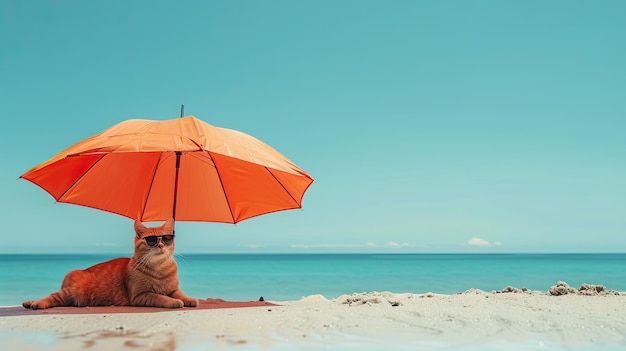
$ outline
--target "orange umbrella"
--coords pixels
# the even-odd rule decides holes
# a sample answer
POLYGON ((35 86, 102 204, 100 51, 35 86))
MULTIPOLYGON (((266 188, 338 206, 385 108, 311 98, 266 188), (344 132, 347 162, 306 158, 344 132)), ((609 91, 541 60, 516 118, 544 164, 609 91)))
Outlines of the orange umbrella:
POLYGON ((128 120, 114 126, 99 134, 78 143, 20 176, 44 189, 58 201, 100 209, 142 221, 162 221, 172 217, 180 221, 202 221, 234 223, 256 216, 277 211, 300 208, 304 193, 313 181, 310 176, 274 149, 253 137, 241 132, 212 126, 192 116, 163 121, 143 120, 128 120))

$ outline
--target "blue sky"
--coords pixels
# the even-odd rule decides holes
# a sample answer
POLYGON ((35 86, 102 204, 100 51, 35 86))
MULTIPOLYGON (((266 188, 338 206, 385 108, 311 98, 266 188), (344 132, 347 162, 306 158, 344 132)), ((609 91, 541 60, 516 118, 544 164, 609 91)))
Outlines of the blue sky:
POLYGON ((0 104, 2 111, 0 182, 3 236, 0 253, 37 252, 132 253, 132 220, 79 206, 58 204, 44 191, 18 177, 27 170, 73 144, 128 118, 168 119, 178 117, 181 103, 187 113, 217 126, 241 130, 273 146, 316 179, 304 198, 303 209, 261 216, 237 224, 177 223, 177 249, 180 253, 265 252, 387 252, 410 253, 475 252, 626 252, 626 15, 626 1, 369 1, 365 0, 315 1, 16 1, 0 0, 0 104))

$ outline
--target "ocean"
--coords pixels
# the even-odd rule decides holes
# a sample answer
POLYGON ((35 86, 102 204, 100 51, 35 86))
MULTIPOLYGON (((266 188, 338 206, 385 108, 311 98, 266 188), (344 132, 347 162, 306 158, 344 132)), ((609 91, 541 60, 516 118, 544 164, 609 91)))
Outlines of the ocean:
MULTIPOLYGON (((473 288, 486 291, 501 290, 508 286, 546 291, 560 280, 577 289, 582 283, 601 284, 610 290, 626 291, 626 254, 189 254, 177 256, 181 289, 188 295, 198 298, 219 298, 235 301, 247 301, 263 299, 276 301, 297 300, 304 296, 320 294, 329 299, 356 292, 389 291, 396 292, 454 294, 473 288)), ((66 273, 74 269, 83 269, 100 262, 120 256, 112 255, 1 254, 0 259, 0 306, 16 306, 25 300, 38 299, 58 290, 66 273)))

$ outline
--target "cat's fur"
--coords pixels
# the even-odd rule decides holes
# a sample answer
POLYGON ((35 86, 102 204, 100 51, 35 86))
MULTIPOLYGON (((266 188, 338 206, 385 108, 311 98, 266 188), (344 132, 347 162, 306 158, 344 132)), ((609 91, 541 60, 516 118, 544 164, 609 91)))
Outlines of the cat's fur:
POLYGON ((159 227, 148 228, 138 221, 135 222, 134 254, 132 258, 119 258, 97 264, 84 270, 76 270, 67 274, 64 279, 60 290, 40 300, 23 302, 23 308, 42 309, 61 306, 139 306, 171 308, 194 307, 198 306, 198 300, 187 296, 179 289, 179 282, 176 263, 173 256, 176 243, 166 246, 160 239, 157 246, 153 247, 148 246, 143 238, 147 236, 160 236, 174 233, 174 220, 170 219, 159 227))

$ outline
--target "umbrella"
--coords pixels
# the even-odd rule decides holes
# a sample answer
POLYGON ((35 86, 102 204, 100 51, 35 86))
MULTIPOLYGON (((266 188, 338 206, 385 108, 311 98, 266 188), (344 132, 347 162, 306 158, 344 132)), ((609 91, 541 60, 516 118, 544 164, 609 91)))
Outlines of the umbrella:
POLYGON ((259 215, 284 210, 301 208, 302 197, 314 179, 274 149, 254 137, 238 131, 213 126, 192 116, 187 116, 170 120, 127 120, 76 144, 27 172, 20 177, 40 186, 59 202, 75 204, 103 210, 145 222, 166 220, 170 218, 180 221, 198 221, 234 223, 259 215))

